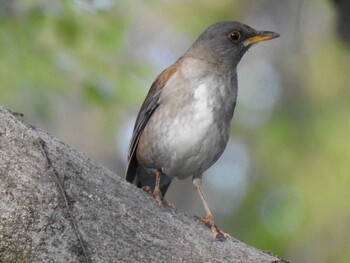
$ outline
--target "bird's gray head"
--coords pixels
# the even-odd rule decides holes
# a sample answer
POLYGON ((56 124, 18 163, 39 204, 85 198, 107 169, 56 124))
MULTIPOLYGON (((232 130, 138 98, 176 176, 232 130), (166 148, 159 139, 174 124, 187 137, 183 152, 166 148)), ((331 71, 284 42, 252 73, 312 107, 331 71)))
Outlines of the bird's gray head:
POLYGON ((280 35, 276 33, 267 31, 258 31, 248 26, 238 22, 232 21, 222 21, 209 26, 199 37, 192 46, 188 53, 213 62, 225 65, 236 66, 245 53, 254 43, 275 38, 280 35))

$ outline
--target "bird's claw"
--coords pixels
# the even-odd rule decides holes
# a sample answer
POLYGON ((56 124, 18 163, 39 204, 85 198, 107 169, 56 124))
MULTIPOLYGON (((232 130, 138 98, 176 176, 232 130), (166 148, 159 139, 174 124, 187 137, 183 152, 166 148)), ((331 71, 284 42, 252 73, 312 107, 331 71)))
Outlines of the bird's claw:
POLYGON ((174 205, 171 203, 165 200, 162 195, 160 191, 158 190, 157 192, 156 188, 153 192, 149 186, 144 186, 146 187, 141 188, 145 191, 152 197, 156 200, 157 205, 161 207, 162 206, 173 208, 174 208, 174 205))
POLYGON ((212 217, 202 217, 204 218, 200 219, 199 223, 205 225, 210 228, 211 231, 213 235, 214 239, 214 240, 219 241, 225 241, 227 237, 229 237, 231 236, 227 233, 219 229, 214 223, 212 217))
POLYGON ((150 195, 154 194, 153 193, 153 192, 149 186, 145 186, 141 188, 143 190, 149 194, 150 195))

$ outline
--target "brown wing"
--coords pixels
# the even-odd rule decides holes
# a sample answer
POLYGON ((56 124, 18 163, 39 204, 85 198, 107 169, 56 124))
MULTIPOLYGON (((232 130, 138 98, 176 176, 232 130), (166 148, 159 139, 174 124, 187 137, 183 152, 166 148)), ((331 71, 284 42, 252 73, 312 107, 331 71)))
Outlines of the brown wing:
POLYGON ((127 160, 126 175, 125 173, 126 180, 132 183, 135 183, 136 174, 138 163, 136 156, 136 150, 138 142, 143 131, 150 118, 159 105, 160 101, 159 101, 163 88, 170 77, 176 72, 177 68, 177 62, 162 72, 153 83, 142 105, 137 117, 134 128, 132 137, 130 142, 127 160))

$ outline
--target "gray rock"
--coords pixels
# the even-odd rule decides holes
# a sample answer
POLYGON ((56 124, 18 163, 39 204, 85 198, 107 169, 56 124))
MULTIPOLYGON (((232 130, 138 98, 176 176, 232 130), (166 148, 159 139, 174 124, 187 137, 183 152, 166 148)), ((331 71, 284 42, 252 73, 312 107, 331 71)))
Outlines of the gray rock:
POLYGON ((141 190, 128 183, 107 169, 97 164, 83 154, 75 151, 67 145, 52 137, 45 132, 24 122, 20 114, 13 113, 0 107, 0 262, 210 262, 286 262, 271 255, 248 246, 232 237, 225 242, 214 241, 210 231, 206 227, 199 225, 197 220, 173 209, 167 208, 159 208, 151 197, 141 190))

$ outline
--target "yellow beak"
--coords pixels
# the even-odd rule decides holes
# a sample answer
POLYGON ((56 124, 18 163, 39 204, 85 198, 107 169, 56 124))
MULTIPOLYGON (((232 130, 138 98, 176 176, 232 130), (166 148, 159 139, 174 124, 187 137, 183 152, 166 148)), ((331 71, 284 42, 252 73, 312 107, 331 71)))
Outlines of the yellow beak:
POLYGON ((262 41, 270 40, 276 38, 280 36, 278 33, 266 31, 259 31, 258 34, 249 38, 244 41, 246 46, 247 45, 248 45, 256 43, 262 41))

